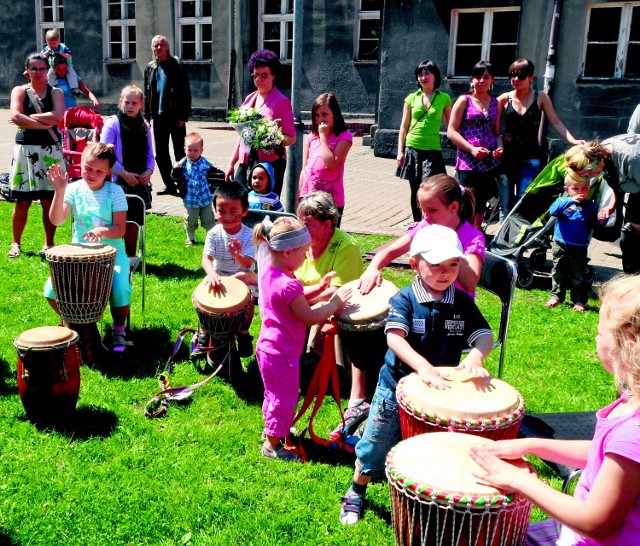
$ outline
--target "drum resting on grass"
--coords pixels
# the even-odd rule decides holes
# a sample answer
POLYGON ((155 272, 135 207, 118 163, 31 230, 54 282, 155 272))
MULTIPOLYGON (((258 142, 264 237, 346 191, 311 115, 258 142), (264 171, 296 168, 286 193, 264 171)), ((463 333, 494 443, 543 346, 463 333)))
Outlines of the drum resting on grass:
POLYGON ((13 341, 18 353, 17 380, 19 394, 28 418, 33 421, 53 421, 67 417, 75 410, 79 394, 80 384, 80 373, 79 369, 81 358, 78 346, 78 334, 68 328, 56 326, 47 326, 30 329, 24 332, 13 341))
MULTIPOLYGON (((528 499, 515 493, 503 492, 478 480, 471 474, 485 472, 468 456, 471 446, 489 443, 494 440, 459 433, 442 432, 415 436, 396 445, 389 453, 386 460, 386 473, 389 483, 393 524, 397 545, 453 546, 516 546, 524 544, 533 505, 528 499)), ((533 472, 527 462, 523 459, 509 462, 524 472, 533 472)))
POLYGON ((422 433, 443 431, 460 432, 481 436, 495 440, 515 438, 525 413, 525 403, 520 393, 506 382, 492 376, 481 378, 472 377, 468 372, 450 367, 439 367, 438 369, 448 374, 450 389, 436 389, 425 383, 414 373, 404 377, 399 382, 396 390, 403 438, 408 438, 422 433))

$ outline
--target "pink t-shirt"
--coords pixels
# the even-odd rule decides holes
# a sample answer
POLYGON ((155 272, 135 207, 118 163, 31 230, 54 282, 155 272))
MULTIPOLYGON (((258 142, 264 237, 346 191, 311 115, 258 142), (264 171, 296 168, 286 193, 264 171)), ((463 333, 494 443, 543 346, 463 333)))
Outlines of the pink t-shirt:
MULTIPOLYGON (((321 155, 321 144, 319 136, 312 133, 308 138, 306 144, 308 148, 308 158, 304 172, 304 177, 299 192, 300 198, 317 190, 324 191, 331 194, 335 202, 337 207, 343 207, 345 203, 344 186, 344 170, 345 160, 340 164, 338 168, 333 170, 327 169, 321 155)), ((345 131, 337 136, 331 132, 327 140, 330 150, 334 151, 337 144, 343 141, 352 142, 353 138, 349 131, 345 131)))
POLYGON ((302 354, 306 332, 306 327, 293 313, 290 308, 290 304, 297 296, 304 295, 303 286, 300 281, 277 268, 270 266, 261 275, 261 287, 270 287, 260 291, 259 302, 262 325, 256 347, 267 353, 275 355, 286 355, 297 359, 302 354))
MULTIPOLYGON (((460 241, 465 255, 470 255, 475 254, 479 256, 483 263, 485 258, 486 246, 484 234, 469 223, 465 221, 458 228, 456 232, 460 241)), ((430 224, 426 220, 422 220, 412 224, 408 227, 408 233, 412 240, 418 231, 430 224)), ((453 286, 466 292, 475 299, 475 291, 468 292, 461 287, 457 280, 453 286)))
MULTIPOLYGON (((635 412, 611 418, 607 418, 611 411, 623 401, 627 395, 623 395, 615 402, 597 412, 597 421, 594 436, 590 447, 586 466, 575 489, 574 497, 581 500, 586 499, 607 454, 617 454, 640 465, 640 412, 635 412)), ((569 529, 563 526, 558 542, 559 546, 579 545, 584 546, 614 546, 640 544, 640 499, 636 498, 629 512, 617 532, 606 539, 600 540, 594 540, 582 537, 569 529)))
MULTIPOLYGON (((259 113, 266 119, 271 120, 280 120, 280 124, 283 135, 288 136, 296 136, 296 130, 291 101, 274 86, 265 98, 264 102, 258 109, 259 113)), ((275 152, 266 153, 259 149, 258 154, 259 162, 271 162, 277 160, 280 156, 275 152)), ((258 91, 256 91, 247 96, 241 107, 255 107, 258 91)), ((242 162, 248 163, 249 150, 241 139, 240 141, 240 158, 242 162)))

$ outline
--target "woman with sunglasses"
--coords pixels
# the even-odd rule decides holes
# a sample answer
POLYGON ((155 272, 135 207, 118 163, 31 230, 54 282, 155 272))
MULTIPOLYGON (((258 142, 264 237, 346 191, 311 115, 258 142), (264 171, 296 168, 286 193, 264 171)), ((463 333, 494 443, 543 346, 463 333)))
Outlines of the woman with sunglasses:
POLYGON ((576 139, 566 127, 556 113, 549 95, 543 91, 539 92, 533 88, 534 74, 534 64, 528 59, 518 59, 509 66, 509 76, 513 90, 498 96, 498 102, 503 111, 504 127, 503 137, 504 153, 502 161, 503 173, 498 180, 498 186, 500 205, 500 221, 502 221, 541 169, 542 154, 538 136, 542 113, 546 115, 550 124, 562 138, 571 144, 582 144, 586 141, 576 139))
MULTIPOLYGON (((274 192, 279 196, 281 195, 286 164, 286 153, 284 147, 293 145, 296 141, 296 132, 292 108, 290 100, 278 90, 274 83, 277 74, 281 67, 278 56, 270 50, 259 50, 252 54, 248 63, 248 68, 257 90, 247 96, 240 108, 256 108, 265 119, 279 121, 285 139, 281 150, 274 152, 257 151, 257 157, 255 163, 264 162, 270 163, 274 169, 274 192)), ((248 171, 251 150, 247 148, 239 137, 226 171, 226 177, 227 181, 235 180, 243 185, 247 185, 246 175, 248 171), (241 164, 235 169, 239 160, 241 164)))
POLYGON ((49 219, 49 210, 54 194, 54 189, 47 177, 48 168, 56 164, 66 171, 57 124, 64 116, 65 106, 63 91, 47 84, 48 60, 41 53, 32 53, 26 58, 24 75, 30 80, 28 84, 17 86, 12 90, 10 102, 10 120, 17 128, 9 182, 11 198, 17 200, 12 215, 12 224, 13 238, 8 256, 13 259, 19 257, 21 252, 21 238, 27 222, 29 208, 34 201, 39 200, 42 207, 42 216, 45 234, 45 244, 40 254, 53 245, 56 228, 49 219))

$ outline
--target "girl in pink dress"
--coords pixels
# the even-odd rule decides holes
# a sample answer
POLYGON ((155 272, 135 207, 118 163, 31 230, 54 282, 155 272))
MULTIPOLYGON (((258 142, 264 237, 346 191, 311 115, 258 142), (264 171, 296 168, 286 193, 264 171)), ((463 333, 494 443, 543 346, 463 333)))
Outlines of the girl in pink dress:
POLYGON ((563 440, 532 438, 499 441, 487 446, 471 448, 471 456, 483 469, 476 477, 502 490, 515 491, 528 498, 554 519, 531 524, 526 545, 599 546, 640 544, 640 349, 638 342, 640 335, 640 275, 618 277, 603 287, 596 345, 598 355, 604 368, 613 375, 618 390, 622 393, 616 401, 598 411, 593 440, 563 440), (519 459, 526 453, 557 463, 584 469, 572 498, 540 481, 535 474, 522 473, 501 459, 519 459))
MULTIPOLYGON (((299 362, 303 349, 307 326, 325 321, 346 303, 352 292, 351 288, 342 287, 336 291, 329 301, 312 309, 305 298, 301 282, 295 278, 294 273, 303 263, 311 243, 311 236, 302 222, 296 218, 282 217, 273 222, 258 223, 254 229, 254 236, 260 268, 259 283, 259 303, 262 326, 256 346, 256 357, 265 388, 262 410, 265 423, 265 441, 262 447, 262 456, 294 462, 299 456, 280 442, 288 436, 294 417, 299 395, 299 362)), ((327 285, 331 277, 325 276, 327 285)))
POLYGON ((314 101, 311 112, 312 123, 311 128, 311 134, 307 140, 303 149, 303 168, 300 178, 299 199, 317 190, 324 191, 332 195, 340 214, 337 227, 339 227, 345 204, 344 183, 344 167, 347 155, 352 145, 352 134, 348 131, 335 95, 328 93, 321 95, 314 101))

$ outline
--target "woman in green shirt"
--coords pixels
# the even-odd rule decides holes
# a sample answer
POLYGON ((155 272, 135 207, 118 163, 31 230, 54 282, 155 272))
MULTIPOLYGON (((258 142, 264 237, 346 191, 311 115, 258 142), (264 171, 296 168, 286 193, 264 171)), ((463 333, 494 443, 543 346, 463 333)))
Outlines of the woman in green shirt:
POLYGON ((448 124, 452 106, 452 97, 438 89, 441 79, 440 69, 431 61, 425 60, 416 67, 415 76, 420 89, 406 97, 404 103, 402 120, 399 132, 397 161, 398 165, 397 176, 410 182, 411 190, 411 208, 414 221, 421 221, 422 214, 417 202, 417 192, 422 181, 434 175, 446 172, 444 161, 441 151, 440 132, 443 116, 445 123, 445 129, 448 124))

